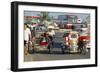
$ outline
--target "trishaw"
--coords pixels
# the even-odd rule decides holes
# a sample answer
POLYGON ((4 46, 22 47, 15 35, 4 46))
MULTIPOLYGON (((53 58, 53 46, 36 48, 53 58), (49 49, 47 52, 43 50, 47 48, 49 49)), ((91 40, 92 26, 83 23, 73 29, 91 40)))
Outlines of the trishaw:
POLYGON ((63 39, 64 37, 64 44, 62 44, 62 53, 65 53, 67 49, 67 53, 84 53, 84 55, 87 51, 87 50, 89 43, 89 36, 85 35, 78 35, 80 34, 76 31, 72 31, 68 32, 65 34, 64 35, 63 39))
POLYGON ((64 37, 64 44, 61 45, 63 45, 62 47, 62 51, 64 54, 66 49, 68 53, 74 53, 78 52, 78 37, 79 37, 77 32, 75 31, 69 31, 71 32, 66 32, 68 33, 64 34, 63 39, 64 37))

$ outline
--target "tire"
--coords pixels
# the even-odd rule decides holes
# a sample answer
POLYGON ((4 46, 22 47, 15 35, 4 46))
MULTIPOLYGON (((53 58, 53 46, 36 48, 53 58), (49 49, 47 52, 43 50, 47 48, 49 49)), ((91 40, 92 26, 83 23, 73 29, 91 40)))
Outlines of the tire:
POLYGON ((65 54, 65 46, 66 45, 62 44, 61 45, 62 54, 65 54))
POLYGON ((65 48, 62 48, 62 54, 65 54, 65 48))
POLYGON ((81 52, 84 56, 86 53, 86 48, 84 46, 81 51, 81 52))

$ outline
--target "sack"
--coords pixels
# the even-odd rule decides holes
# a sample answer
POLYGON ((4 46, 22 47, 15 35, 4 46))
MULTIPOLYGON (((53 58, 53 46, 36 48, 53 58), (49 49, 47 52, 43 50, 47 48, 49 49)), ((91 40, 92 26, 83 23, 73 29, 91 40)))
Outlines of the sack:
POLYGON ((32 42, 29 42, 28 49, 29 54, 33 54, 34 52, 34 48, 32 46, 32 42))
POLYGON ((34 53, 34 49, 31 47, 30 46, 28 50, 29 54, 33 54, 34 53))

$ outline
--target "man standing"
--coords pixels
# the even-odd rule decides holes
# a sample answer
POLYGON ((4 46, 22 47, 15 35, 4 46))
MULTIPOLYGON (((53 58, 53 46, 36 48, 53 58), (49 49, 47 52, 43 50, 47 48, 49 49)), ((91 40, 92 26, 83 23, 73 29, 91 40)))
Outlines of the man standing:
POLYGON ((29 29, 27 24, 24 24, 24 43, 25 55, 29 54, 28 53, 29 41, 30 43, 31 37, 31 33, 30 29, 29 29))

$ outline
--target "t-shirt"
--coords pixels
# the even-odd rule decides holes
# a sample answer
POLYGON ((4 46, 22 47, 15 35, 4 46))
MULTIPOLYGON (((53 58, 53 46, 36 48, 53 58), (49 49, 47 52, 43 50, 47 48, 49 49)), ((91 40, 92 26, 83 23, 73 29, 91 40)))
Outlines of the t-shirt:
POLYGON ((31 35, 31 32, 29 28, 26 28, 24 31, 24 40, 29 41, 29 35, 31 35))
POLYGON ((55 34, 54 30, 51 31, 47 33, 51 36, 55 35, 55 34))

